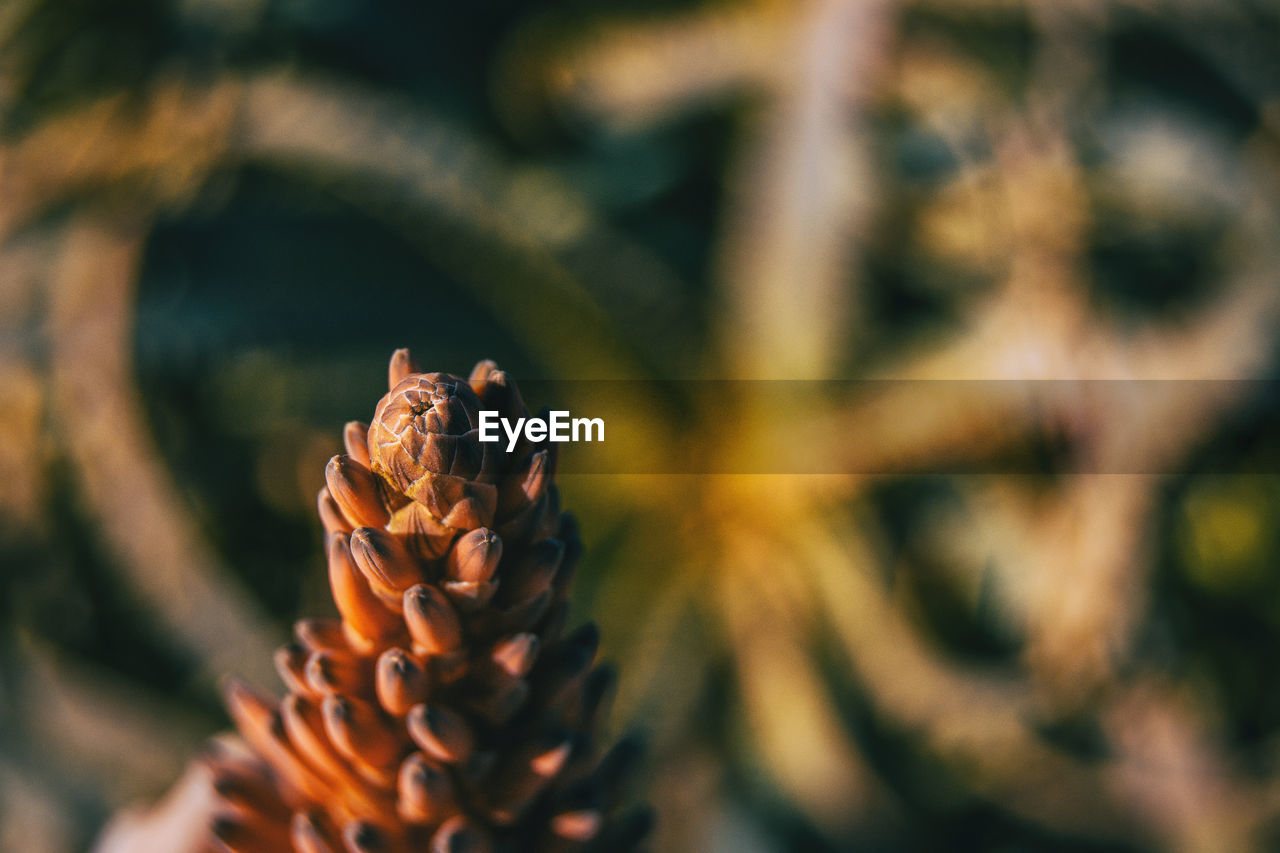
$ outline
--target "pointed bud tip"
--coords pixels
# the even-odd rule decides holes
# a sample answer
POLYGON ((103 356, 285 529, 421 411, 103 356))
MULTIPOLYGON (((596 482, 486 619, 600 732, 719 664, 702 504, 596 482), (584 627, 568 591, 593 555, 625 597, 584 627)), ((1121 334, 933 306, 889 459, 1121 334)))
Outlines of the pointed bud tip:
POLYGON ((365 821, 352 821, 345 826, 343 832, 344 843, 355 853, 377 853, 391 849, 380 832, 371 824, 365 821))
POLYGON ((577 811, 562 813, 552 818, 552 829, 554 833, 569 841, 580 842, 589 841, 597 835, 603 823, 603 815, 596 809, 585 809, 577 811))

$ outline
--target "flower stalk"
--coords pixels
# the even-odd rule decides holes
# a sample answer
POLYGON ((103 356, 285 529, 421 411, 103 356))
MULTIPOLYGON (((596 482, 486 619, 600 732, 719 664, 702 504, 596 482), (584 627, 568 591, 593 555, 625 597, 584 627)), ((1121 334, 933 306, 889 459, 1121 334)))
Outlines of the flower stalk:
POLYGON ((619 812, 622 788, 638 762, 635 742, 625 740, 600 759, 597 733, 614 678, 610 668, 595 663, 599 635, 593 624, 565 632, 570 582, 581 551, 575 521, 560 510, 554 445, 521 440, 512 447, 477 440, 480 410, 515 419, 529 414, 513 382, 491 362, 480 362, 468 378, 419 372, 405 349, 391 359, 388 394, 378 403, 371 424, 348 423, 343 432, 345 452, 329 461, 317 505, 327 542, 328 578, 339 617, 303 619, 295 625, 295 641, 279 649, 273 660, 288 692, 281 701, 235 679, 226 683, 225 700, 242 742, 212 749, 199 763, 213 785, 211 821, 201 850, 240 853, 411 853, 543 853, 638 850, 651 822, 646 809, 619 812))

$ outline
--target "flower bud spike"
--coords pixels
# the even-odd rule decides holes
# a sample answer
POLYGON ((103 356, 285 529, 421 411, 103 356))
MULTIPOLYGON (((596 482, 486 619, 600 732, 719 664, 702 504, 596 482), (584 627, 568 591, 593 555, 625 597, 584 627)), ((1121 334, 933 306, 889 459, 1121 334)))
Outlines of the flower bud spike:
POLYGON ((294 626, 294 632, 300 644, 310 652, 325 649, 347 653, 351 651, 347 636, 340 621, 335 619, 319 618, 297 620, 294 626))
POLYGON ((364 575, 356 567, 347 541, 339 534, 331 538, 329 548, 329 580, 335 603, 345 623, 369 646, 383 638, 395 635, 401 627, 399 621, 374 593, 364 575))
POLYGON ((430 853, 493 853, 493 843, 490 835, 463 816, 459 815, 444 822, 431 839, 430 853))
MULTIPOLYGON (((273 659, 288 694, 281 701, 234 681, 226 684, 225 701, 240 734, 202 756, 195 782, 207 782, 216 826, 201 821, 192 853, 515 853, 637 853, 648 824, 647 812, 619 818, 617 810, 639 748, 629 740, 602 759, 595 747, 615 681, 611 667, 594 665, 599 639, 594 625, 567 633, 571 583, 582 547, 575 522, 561 511, 556 479, 559 444, 520 436, 515 444, 479 441, 481 412, 495 412, 512 423, 531 414, 512 379, 492 362, 480 362, 468 377, 421 372, 404 349, 388 365, 389 392, 378 401, 368 425, 352 420, 341 429, 343 453, 330 460, 315 501, 325 537, 328 578, 339 618, 306 618, 294 624, 297 641, 281 648, 273 659)), ((175 853, 143 844, 131 853, 175 853)))
POLYGON ((526 457, 516 475, 506 479, 499 497, 498 508, 498 517, 505 520, 527 511, 546 493, 549 482, 549 453, 545 448, 526 457))
POLYGON ((545 692, 541 700, 547 713, 558 719, 571 719, 580 713, 582 692, 595 655, 599 639, 598 629, 592 623, 588 623, 563 640, 548 659, 543 682, 545 692))
POLYGON ((441 586, 449 598, 461 613, 469 615, 478 613, 487 605, 497 591, 497 581, 485 583, 461 581, 445 581, 441 586))
POLYGON ((218 795, 218 799, 224 804, 240 815, 244 813, 256 811, 261 801, 259 792, 242 785, 238 780, 226 779, 214 780, 214 793, 218 795))
POLYGON ((478 528, 467 533, 458 539, 446 558, 446 576, 451 580, 481 584, 490 581, 494 576, 503 553, 503 544, 501 538, 494 532, 486 528, 478 528))
POLYGON ((294 853, 340 853, 333 845, 331 837, 320 822, 317 815, 300 812, 293 814, 290 827, 290 837, 294 853))
POLYGON ((379 403, 369 430, 369 448, 372 470, 383 475, 391 486, 425 507, 445 525, 465 530, 488 524, 497 505, 496 486, 477 480, 485 455, 476 429, 480 402, 466 382, 446 374, 432 373, 407 376, 379 403))
POLYGON ((492 725, 501 726, 509 722, 527 701, 530 691, 528 683, 520 679, 509 679, 491 686, 488 690, 472 697, 469 703, 470 708, 492 725))
MULTIPOLYGON (((552 603, 552 594, 549 589, 528 600, 512 606, 505 610, 489 613, 489 633, 495 634, 516 633, 533 629, 548 611, 552 603)), ((544 631, 543 638, 548 638, 544 631)))
POLYGON ((247 742, 272 768, 286 787, 286 798, 303 796, 318 800, 327 795, 327 786, 300 761, 285 738, 281 719, 272 702, 237 679, 229 679, 224 688, 224 701, 232 718, 247 742))
MULTIPOLYGON (((505 418, 513 422, 529 415, 528 409, 513 381, 506 372, 496 368, 492 369, 479 387, 474 380, 475 372, 471 384, 484 409, 496 411, 500 418, 505 418)), ((504 450, 494 455, 494 463, 511 463, 511 455, 507 454, 503 445, 504 450)), ((505 473, 505 468, 498 470, 505 473)))
POLYGON ((450 764, 462 764, 469 759, 474 749, 475 737, 471 727, 460 714, 442 706, 423 704, 412 708, 407 717, 408 730, 411 738, 428 756, 438 761, 450 764))
POLYGON ((565 545, 560 539, 548 538, 534 543, 529 549, 526 555, 511 572, 511 577, 506 581, 500 601, 510 603, 523 602, 535 597, 542 592, 551 588, 561 566, 565 553, 565 545))
POLYGON ((603 824, 603 816, 600 811, 593 809, 587 809, 558 814, 551 820, 551 828, 554 833, 569 841, 583 843, 589 841, 597 836, 603 824))
POLYGON ((498 787, 493 793, 489 808, 492 818, 500 824, 506 825, 517 821, 538 795, 565 766, 573 750, 572 741, 566 738, 555 742, 549 748, 545 743, 527 746, 498 768, 495 772, 498 787))
POLYGON ((450 652, 428 656, 425 660, 430 680, 433 685, 444 686, 452 685, 464 678, 471 672, 471 663, 464 648, 460 648, 450 652))
POLYGON ((323 729, 323 721, 317 706, 302 697, 291 695, 281 702, 280 714, 285 733, 301 758, 321 775, 332 781, 343 779, 349 772, 340 756, 336 753, 323 729))
POLYGON ((380 770, 394 765, 398 759, 405 743, 380 717, 380 713, 370 705, 349 697, 330 695, 323 700, 322 707, 325 729, 338 752, 350 761, 364 764, 380 770))
POLYGON ((342 513, 329 491, 328 486, 321 488, 317 496, 317 508, 322 526, 327 537, 337 533, 349 534, 353 526, 342 513))
POLYGON ((552 462, 551 451, 544 449, 531 455, 527 472, 521 485, 521 490, 529 503, 534 503, 541 498, 546 491, 552 472, 552 462))
POLYGON ((242 731, 247 730, 254 733, 269 733, 276 724, 276 710, 274 700, 237 678, 228 678, 223 687, 224 699, 229 711, 237 723, 242 726, 242 731))
POLYGON ((428 759, 423 753, 415 752, 402 763, 398 776, 398 814, 410 823, 436 823, 457 812, 453 781, 444 767, 428 759))
POLYGON ((325 469, 326 484, 332 497, 345 519, 354 527, 366 526, 381 527, 389 521, 390 514, 381 494, 373 473, 350 456, 338 455, 331 458, 325 469))
POLYGON ((409 551, 399 537, 377 528, 361 527, 353 531, 350 538, 350 546, 357 565, 373 588, 398 607, 404 591, 415 584, 425 580, 417 560, 409 551))
POLYGON ((315 691, 307 682, 305 674, 305 666, 310 653, 299 643, 289 643, 279 648, 274 655, 273 660, 276 670, 285 686, 290 692, 306 695, 312 695, 315 691))
POLYGON ((394 716, 405 716, 413 706, 426 700, 430 686, 427 673, 401 648, 391 648, 384 652, 377 661, 375 680, 376 694, 383 709, 394 716))
POLYGON ((358 464, 367 469, 370 465, 368 446, 368 425, 359 421, 351 421, 344 425, 343 434, 343 443, 346 454, 358 464))
POLYGON ((251 814, 240 813, 233 815, 221 815, 213 819, 210 828, 211 833, 225 849, 234 853, 273 853, 288 841, 277 824, 262 820, 251 814))
POLYGON ((554 777, 564 767, 572 751, 572 741, 564 740, 545 750, 536 754, 530 761, 529 765, 536 775, 546 778, 554 777))
POLYGON ((298 697, 290 696, 282 703, 281 716, 286 734, 301 759, 344 794, 353 813, 372 818, 380 815, 382 808, 379 803, 380 795, 376 788, 355 773, 334 747, 325 730, 322 712, 316 705, 298 697))
POLYGON ((394 351, 388 367, 388 390, 393 389, 402 381, 411 374, 421 372, 414 361, 408 348, 401 348, 394 351))
POLYGON ((427 655, 448 653, 460 647, 462 639, 462 626, 456 610, 445 595, 436 587, 426 584, 418 584, 405 591, 403 599, 404 618, 415 647, 415 652, 427 655))
POLYGON ((523 633, 512 636, 496 645, 491 655, 492 661, 504 672, 513 678, 523 678, 531 670, 539 648, 538 637, 531 633, 523 633))
POLYGON ((383 831, 379 830, 373 823, 365 821, 352 821, 345 826, 342 833, 343 841, 347 853, 392 853, 398 849, 383 831))
POLYGON ((490 381, 490 374, 498 370, 498 365, 492 360, 486 359, 478 362, 469 374, 468 381, 475 393, 483 399, 485 391, 490 381))
POLYGON ((246 766, 236 761, 224 763, 209 760, 208 765, 214 782, 214 793, 229 806, 238 811, 255 811, 267 816, 286 816, 289 810, 278 799, 272 796, 270 771, 264 767, 246 766))
POLYGON ((372 684, 372 678, 363 659, 330 650, 321 650, 311 654, 306 663, 304 672, 307 683, 316 694, 340 694, 360 696, 370 695, 372 684))
POLYGON ((402 538, 409 549, 422 560, 431 561, 445 555, 458 534, 458 530, 449 527, 432 515, 428 508, 419 503, 410 501, 394 511, 386 529, 390 533, 402 538))

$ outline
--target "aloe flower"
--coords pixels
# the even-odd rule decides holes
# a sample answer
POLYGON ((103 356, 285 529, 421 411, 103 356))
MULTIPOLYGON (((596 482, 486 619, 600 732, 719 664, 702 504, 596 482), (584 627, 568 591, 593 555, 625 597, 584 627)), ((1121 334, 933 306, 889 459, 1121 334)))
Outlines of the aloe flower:
POLYGON ((295 625, 296 641, 278 650, 275 663, 288 691, 282 700, 231 679, 224 692, 240 738, 215 746, 197 761, 187 784, 205 795, 178 793, 150 816, 110 831, 98 849, 172 853, 180 834, 190 850, 250 853, 613 851, 639 850, 651 822, 645 808, 618 812, 623 786, 637 760, 636 744, 625 740, 601 758, 597 749, 598 729, 614 677, 610 668, 594 665, 599 634, 592 624, 565 632, 568 591, 581 548, 573 518, 560 511, 554 445, 481 443, 476 429, 482 409, 515 419, 529 414, 513 382, 491 362, 480 362, 468 378, 416 371, 405 349, 391 358, 389 392, 378 404, 370 426, 354 421, 344 428, 345 453, 330 460, 317 505, 326 536, 329 580, 339 619, 303 619, 295 625))

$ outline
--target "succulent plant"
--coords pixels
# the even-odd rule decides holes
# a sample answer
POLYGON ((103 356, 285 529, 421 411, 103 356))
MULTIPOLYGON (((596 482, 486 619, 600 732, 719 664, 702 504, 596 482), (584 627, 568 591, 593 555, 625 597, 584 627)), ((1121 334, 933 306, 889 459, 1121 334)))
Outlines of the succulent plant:
POLYGON ((619 812, 623 784, 638 761, 637 744, 625 739, 600 759, 595 741, 614 673, 594 663, 599 633, 592 624, 565 633, 568 589, 581 549, 574 520, 558 506, 555 445, 522 441, 511 450, 478 440, 478 412, 491 409, 511 418, 529 414, 513 382, 491 362, 480 362, 467 379, 443 373, 419 373, 404 349, 391 358, 388 393, 378 405, 370 426, 353 421, 344 429, 345 454, 330 459, 317 503, 327 542, 329 581, 340 618, 303 619, 295 625, 296 641, 278 650, 275 663, 288 691, 282 701, 235 680, 227 682, 225 699, 242 741, 211 749, 198 763, 213 791, 195 848, 210 851, 323 853, 389 851, 623 851, 639 849, 651 821, 645 808, 619 812))

